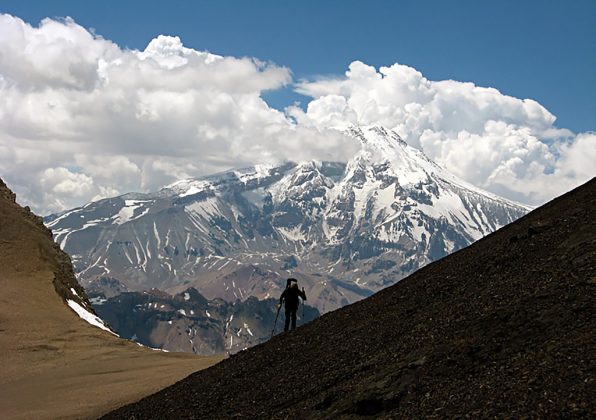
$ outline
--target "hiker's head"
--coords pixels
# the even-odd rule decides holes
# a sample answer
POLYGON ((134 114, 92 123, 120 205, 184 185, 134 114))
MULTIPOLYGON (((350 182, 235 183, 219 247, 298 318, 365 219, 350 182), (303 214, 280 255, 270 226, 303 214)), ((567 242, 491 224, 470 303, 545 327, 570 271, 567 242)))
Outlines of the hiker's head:
POLYGON ((287 281, 287 287, 297 287, 297 280, 294 278, 289 278, 287 281))

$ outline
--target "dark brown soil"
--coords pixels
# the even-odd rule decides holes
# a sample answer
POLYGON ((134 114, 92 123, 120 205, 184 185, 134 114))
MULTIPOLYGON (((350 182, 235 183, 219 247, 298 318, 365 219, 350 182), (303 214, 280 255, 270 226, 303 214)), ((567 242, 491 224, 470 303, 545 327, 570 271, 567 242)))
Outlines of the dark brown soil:
POLYGON ((168 388, 109 414, 106 418, 327 418, 372 415, 383 417, 428 418, 461 417, 540 417, 545 418, 596 417, 594 376, 596 355, 595 337, 596 251, 596 184, 594 180, 532 212, 527 216, 465 249, 428 266, 396 285, 358 303, 331 313, 304 327, 234 356, 207 370, 196 373, 168 388))

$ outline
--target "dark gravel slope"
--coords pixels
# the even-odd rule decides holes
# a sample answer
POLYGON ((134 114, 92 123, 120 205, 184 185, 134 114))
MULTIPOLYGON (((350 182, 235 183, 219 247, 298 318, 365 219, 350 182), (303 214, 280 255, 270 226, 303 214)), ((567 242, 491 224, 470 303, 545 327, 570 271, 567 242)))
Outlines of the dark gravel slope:
POLYGON ((588 183, 534 211, 525 217, 465 249, 426 267, 394 286, 358 303, 326 315, 292 333, 278 336, 269 342, 241 353, 209 369, 195 374, 147 398, 109 414, 106 418, 325 418, 365 415, 414 418, 466 416, 477 417, 596 417, 594 375, 595 368, 596 218, 596 178, 588 183))

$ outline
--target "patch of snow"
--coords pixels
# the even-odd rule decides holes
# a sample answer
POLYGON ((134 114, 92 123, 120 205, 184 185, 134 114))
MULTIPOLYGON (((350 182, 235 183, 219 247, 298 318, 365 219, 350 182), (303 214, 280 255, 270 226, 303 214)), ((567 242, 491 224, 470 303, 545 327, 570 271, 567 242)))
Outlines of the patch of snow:
POLYGON ((154 233, 157 243, 157 249, 159 250, 161 247, 161 243, 157 229, 155 221, 153 223, 153 229, 154 233))
POLYGON ((149 212, 149 208, 145 209, 142 213, 134 217, 134 213, 137 208, 142 207, 146 203, 151 201, 149 200, 125 200, 125 204, 116 215, 112 217, 115 224, 120 225, 125 223, 129 221, 135 220, 141 217, 149 212))
POLYGON ((250 181, 256 180, 258 181, 268 177, 270 173, 270 170, 274 168, 274 165, 264 164, 260 164, 255 166, 252 168, 246 168, 248 169, 234 171, 234 175, 244 184, 248 183, 250 181))
POLYGON ((135 207, 122 207, 119 212, 115 217, 114 215, 114 223, 119 225, 124 223, 130 220, 133 216, 135 207))
POLYGON ((81 210, 77 208, 70 211, 68 211, 64 213, 55 219, 45 225, 49 228, 50 228, 54 226, 59 222, 73 213, 79 210, 81 210))
POLYGON ((107 299, 100 297, 93 297, 95 298, 90 298, 90 301, 92 305, 100 305, 104 304, 107 300, 107 299))
POLYGON ((159 348, 155 348, 144 345, 140 343, 136 342, 137 345, 141 347, 147 348, 154 351, 169 352, 169 350, 167 350, 159 348))
POLYGON ((202 191, 201 189, 194 185, 191 185, 189 189, 186 191, 178 195, 181 197, 183 197, 191 195, 198 193, 202 191))
POLYGON ((292 229, 282 228, 277 228, 278 232, 282 234, 286 239, 293 241, 306 241, 306 235, 302 232, 300 224, 292 229))
POLYGON ((108 221, 110 219, 105 218, 103 219, 98 219, 86 222, 80 229, 81 230, 83 230, 90 227, 96 226, 101 223, 104 222, 108 221))
POLYGON ((173 191, 180 197, 184 197, 195 194, 208 189, 211 185, 208 181, 193 179, 185 179, 174 182, 163 189, 169 189, 173 191))
POLYGON ((72 232, 70 229, 57 229, 52 231, 55 236, 55 240, 56 242, 60 241, 60 249, 65 250, 66 243, 68 238, 72 232), (62 238, 63 234, 65 236, 62 238))
POLYGON ((219 206, 219 200, 214 197, 210 197, 200 202, 194 202, 186 206, 185 207, 185 211, 192 214, 196 215, 201 218, 209 220, 215 215, 221 213, 219 206))
POLYGON ((78 303, 73 300, 68 299, 67 303, 70 308, 77 313, 78 316, 90 324, 94 326, 109 332, 116 336, 118 335, 108 328, 100 318, 93 314, 83 307, 78 303))

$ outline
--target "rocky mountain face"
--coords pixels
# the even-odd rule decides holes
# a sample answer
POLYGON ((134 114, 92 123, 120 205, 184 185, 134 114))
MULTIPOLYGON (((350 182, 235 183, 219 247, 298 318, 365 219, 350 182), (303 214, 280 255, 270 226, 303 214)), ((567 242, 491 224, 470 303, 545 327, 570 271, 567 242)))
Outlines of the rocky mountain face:
MULTIPOLYGON (((69 256, 52 240, 52 231, 45 226, 42 218, 32 213, 29 207, 21 207, 16 202, 16 196, 0 178, 0 180, 0 227, 0 242, 7 250, 11 244, 20 241, 25 242, 20 236, 28 233, 27 229, 35 232, 38 236, 43 235, 45 240, 44 244, 36 244, 37 249, 28 251, 36 252, 50 263, 53 273, 53 287, 60 298, 72 309, 84 318, 96 318, 91 304, 82 286, 77 282, 69 256), (12 224, 26 226, 16 230, 12 224)), ((22 266, 22 272, 30 267, 22 266)), ((100 320, 96 321, 104 327, 100 320)), ((1 255, 5 256, 4 248, 1 255)))
POLYGON ((308 291, 310 303, 323 313, 356 301, 398 281, 419 268, 469 244, 526 213, 528 209, 468 185, 429 160, 423 153, 407 145, 397 134, 378 127, 353 127, 348 132, 362 144, 360 152, 348 163, 318 162, 285 163, 277 166, 263 165, 202 178, 179 181, 153 194, 130 194, 98 201, 45 219, 63 249, 71 255, 79 280, 93 296, 108 298, 125 291, 141 291, 154 288, 176 295, 192 286, 208 299, 220 298, 228 302, 254 297, 261 299, 279 296, 288 276, 296 276, 308 291))
POLYGON ((324 315, 292 333, 279 335, 268 342, 242 352, 209 369, 199 372, 149 397, 111 413, 105 418, 163 418, 174 412, 177 418, 230 418, 321 419, 371 416, 381 418, 594 418, 596 411, 594 395, 594 342, 596 299, 596 178, 587 184, 559 198, 466 248, 427 266, 395 285, 359 302, 324 315))
MULTIPOLYGON (((218 355, 226 353, 234 353, 268 340, 274 332, 278 333, 283 330, 284 312, 283 307, 275 324, 278 303, 276 299, 259 300, 252 296, 243 301, 239 300, 231 303, 221 299, 208 300, 192 287, 179 294, 174 296, 155 289, 142 292, 124 292, 108 299, 97 297, 91 300, 97 313, 120 337, 130 339, 149 347, 162 349, 174 352, 189 352, 204 355, 218 355)), ((305 305, 297 313, 297 326, 314 320, 320 314, 315 308, 305 305)))

